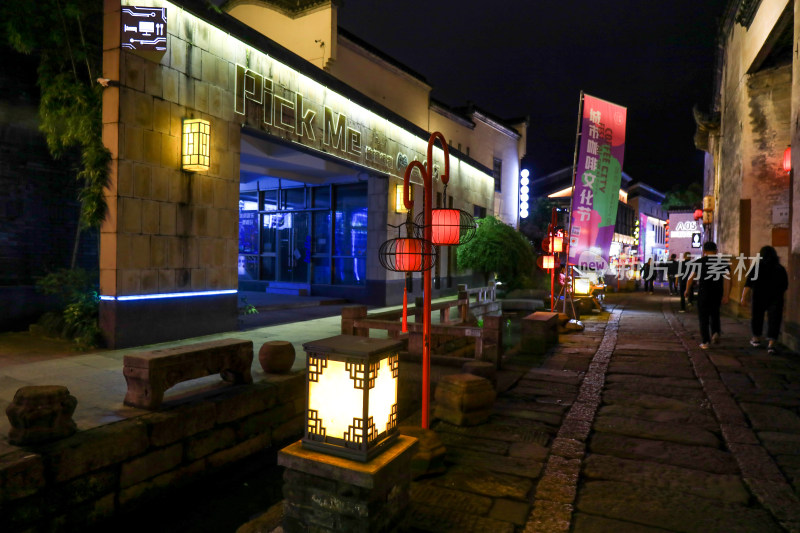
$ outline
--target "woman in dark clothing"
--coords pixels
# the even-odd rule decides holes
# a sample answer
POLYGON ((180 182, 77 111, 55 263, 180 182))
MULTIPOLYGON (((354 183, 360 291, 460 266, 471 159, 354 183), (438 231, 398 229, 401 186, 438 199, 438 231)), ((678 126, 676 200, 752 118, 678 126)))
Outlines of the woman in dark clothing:
POLYGON ((763 246, 760 251, 759 264, 748 275, 741 298, 741 304, 745 305, 747 299, 752 291, 751 306, 751 328, 753 337, 750 342, 753 347, 761 346, 760 339, 763 329, 765 311, 767 316, 767 327, 768 353, 772 354, 776 353, 775 344, 779 335, 782 318, 784 302, 784 294, 788 287, 788 278, 786 270, 779 262, 778 256, 774 248, 770 246, 763 246))

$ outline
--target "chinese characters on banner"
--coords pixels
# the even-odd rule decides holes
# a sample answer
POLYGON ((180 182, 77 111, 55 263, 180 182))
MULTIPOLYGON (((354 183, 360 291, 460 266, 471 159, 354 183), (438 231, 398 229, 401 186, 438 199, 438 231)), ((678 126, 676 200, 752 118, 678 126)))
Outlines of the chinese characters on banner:
POLYGON ((584 95, 580 142, 571 208, 571 232, 569 244, 569 263, 586 268, 604 270, 608 267, 609 249, 614 233, 619 196, 625 142, 626 108, 588 95, 584 95))

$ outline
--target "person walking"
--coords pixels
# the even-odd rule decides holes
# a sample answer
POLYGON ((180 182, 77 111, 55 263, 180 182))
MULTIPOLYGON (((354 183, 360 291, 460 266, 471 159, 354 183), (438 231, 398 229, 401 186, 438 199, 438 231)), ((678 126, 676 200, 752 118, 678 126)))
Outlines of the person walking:
POLYGON ((676 295, 678 291, 678 285, 679 285, 677 273, 678 269, 677 255, 673 253, 670 257, 667 263, 667 273, 669 288, 669 295, 676 295))
POLYGON ((641 277, 644 282, 644 291, 653 294, 653 284, 655 275, 655 271, 652 258, 649 258, 647 262, 641 266, 641 277))
POLYGON ((686 313, 687 303, 690 307, 693 303, 693 290, 688 291, 688 298, 687 295, 687 283, 691 273, 690 270, 691 253, 685 252, 681 261, 678 262, 677 275, 678 276, 680 301, 680 308, 679 312, 686 313))
POLYGON ((703 245, 703 256, 695 262, 696 266, 688 276, 685 298, 690 294, 695 278, 698 282, 697 307, 701 338, 700 349, 709 349, 710 343, 719 344, 721 332, 720 317, 720 310, 721 304, 727 304, 729 299, 730 285, 729 272, 730 266, 717 251, 716 243, 709 241, 703 245))
POLYGON ((752 336, 750 344, 755 347, 760 346, 764 322, 764 314, 767 313, 767 326, 768 354, 775 354, 777 350, 775 345, 779 336, 784 304, 784 294, 788 288, 788 277, 785 268, 780 264, 778 254, 772 246, 763 246, 759 253, 759 263, 748 273, 740 302, 743 306, 752 293, 751 302, 751 326, 752 336))

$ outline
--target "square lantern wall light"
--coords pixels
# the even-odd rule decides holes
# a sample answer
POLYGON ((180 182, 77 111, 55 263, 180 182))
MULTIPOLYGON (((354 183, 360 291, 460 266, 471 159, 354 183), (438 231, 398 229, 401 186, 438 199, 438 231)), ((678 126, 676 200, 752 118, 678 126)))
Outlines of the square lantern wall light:
POLYGON ((210 122, 203 119, 184 119, 182 130, 182 169, 189 171, 207 171, 210 167, 210 122))
MULTIPOLYGON (((396 185, 395 190, 395 213, 407 213, 408 211, 405 206, 404 202, 403 193, 403 183, 396 185)), ((409 185, 409 197, 413 202, 414 196, 414 190, 413 185, 409 185)))
POLYGON ((400 342, 389 339, 379 339, 348 335, 340 335, 303 344, 307 357, 307 402, 305 427, 302 445, 307 448, 366 463, 392 443, 397 436, 398 411, 397 407, 400 342))

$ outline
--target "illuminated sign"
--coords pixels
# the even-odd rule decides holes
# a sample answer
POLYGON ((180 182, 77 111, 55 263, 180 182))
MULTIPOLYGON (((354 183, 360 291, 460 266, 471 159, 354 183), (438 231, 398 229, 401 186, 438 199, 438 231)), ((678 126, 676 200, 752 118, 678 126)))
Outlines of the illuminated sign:
POLYGON ((669 251, 680 256, 687 252, 691 252, 698 247, 702 246, 701 239, 701 231, 700 224, 694 219, 692 212, 674 212, 669 214, 668 224, 669 230, 669 251))
POLYGON ((121 48, 132 50, 150 52, 166 52, 167 19, 166 8, 148 7, 123 6, 120 19, 121 27, 121 48))
POLYGON ((527 218, 529 215, 529 195, 530 191, 529 186, 529 173, 528 169, 523 169, 520 174, 519 189, 519 218, 527 218))
MULTIPOLYGON (((418 160, 427 165, 424 141, 412 134, 395 126, 385 119, 353 103, 340 95, 293 71, 284 72, 270 67, 271 78, 241 64, 236 64, 234 86, 234 110, 249 125, 311 148, 349 160, 391 175, 401 177, 410 161, 418 160)), ((473 168, 460 162, 450 167, 473 175, 473 168)), ((438 178, 439 164, 433 166, 434 179, 438 178)), ((479 171, 479 175, 494 183, 492 177, 479 171)), ((442 154, 441 149, 434 147, 435 153, 442 154)))

